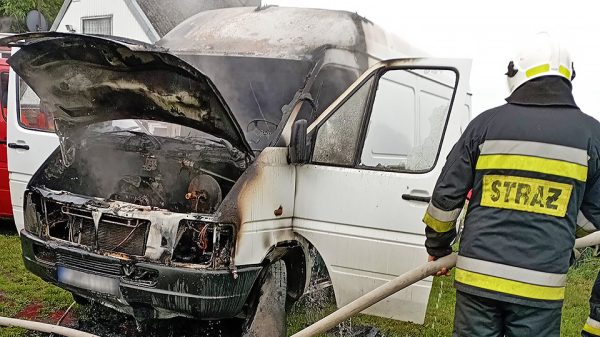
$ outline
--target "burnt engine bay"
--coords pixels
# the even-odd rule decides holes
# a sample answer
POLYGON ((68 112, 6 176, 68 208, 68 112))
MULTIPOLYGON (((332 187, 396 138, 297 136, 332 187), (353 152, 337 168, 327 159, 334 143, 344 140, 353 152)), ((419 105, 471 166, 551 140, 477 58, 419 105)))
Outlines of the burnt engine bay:
POLYGON ((32 180, 30 193, 27 198, 26 222, 35 222, 39 224, 38 233, 52 239, 84 247, 95 252, 114 255, 123 254, 128 258, 143 260, 149 258, 147 243, 153 221, 159 221, 152 217, 127 215, 119 211, 106 211, 116 204, 137 207, 141 210, 161 211, 163 218, 172 211, 176 227, 172 236, 164 235, 160 238, 160 253, 151 259, 169 265, 202 265, 210 267, 225 267, 229 265, 235 232, 234 226, 203 221, 199 215, 214 213, 225 196, 248 165, 247 158, 229 144, 218 139, 179 137, 159 137, 139 132, 119 131, 100 134, 82 139, 69 149, 73 159, 69 166, 63 165, 64 159, 59 150, 52 155, 32 180), (58 191, 88 199, 84 202, 73 203, 63 198, 54 198, 40 191, 58 191))

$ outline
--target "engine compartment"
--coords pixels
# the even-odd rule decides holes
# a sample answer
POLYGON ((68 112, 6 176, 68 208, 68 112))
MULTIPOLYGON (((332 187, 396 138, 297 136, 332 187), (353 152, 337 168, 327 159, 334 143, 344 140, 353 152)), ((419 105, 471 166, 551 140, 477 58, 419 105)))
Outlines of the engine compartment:
MULTIPOLYGON (((90 132, 68 147, 70 165, 65 165, 64 154, 65 149, 57 150, 42 167, 31 182, 32 186, 43 186, 49 189, 67 191, 71 193, 169 210, 173 212, 212 214, 249 164, 246 156, 224 141, 207 135, 198 136, 199 131, 193 130, 196 136, 158 136, 140 131, 124 130, 103 132, 90 132)), ((178 129, 180 135, 190 131, 178 129)))
POLYGON ((213 216, 222 201, 249 164, 249 158, 227 142, 196 130, 173 124, 153 121, 147 123, 135 122, 139 127, 134 130, 115 127, 110 123, 84 129, 80 136, 62 140, 61 145, 41 167, 31 181, 26 196, 25 218, 28 232, 44 238, 104 255, 129 260, 157 262, 167 265, 194 268, 230 268, 236 232, 233 224, 216 223, 213 216))

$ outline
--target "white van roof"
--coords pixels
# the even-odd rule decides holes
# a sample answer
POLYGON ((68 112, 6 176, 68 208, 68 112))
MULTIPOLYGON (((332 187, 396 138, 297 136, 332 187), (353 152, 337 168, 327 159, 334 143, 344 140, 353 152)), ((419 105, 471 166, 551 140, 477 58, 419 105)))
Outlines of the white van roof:
POLYGON ((407 57, 426 56, 423 52, 393 34, 389 33, 355 13, 320 9, 269 6, 260 8, 248 7, 221 9, 202 12, 191 17, 180 24, 156 43, 176 54, 202 54, 248 56, 290 59, 310 59, 320 50, 324 48, 344 49, 369 54, 374 58, 407 57))

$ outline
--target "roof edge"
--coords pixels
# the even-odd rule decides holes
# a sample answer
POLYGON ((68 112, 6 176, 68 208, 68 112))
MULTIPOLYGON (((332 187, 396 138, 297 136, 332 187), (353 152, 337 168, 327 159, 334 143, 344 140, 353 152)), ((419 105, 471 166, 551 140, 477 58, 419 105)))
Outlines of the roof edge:
POLYGON ((66 12, 72 1, 73 0, 65 0, 51 26, 50 31, 56 31, 58 28, 66 12))
POLYGON ((161 37, 160 36, 146 15, 140 7, 136 0, 124 0, 126 5, 142 28, 147 35, 150 40, 150 43, 154 43, 158 41, 161 37))

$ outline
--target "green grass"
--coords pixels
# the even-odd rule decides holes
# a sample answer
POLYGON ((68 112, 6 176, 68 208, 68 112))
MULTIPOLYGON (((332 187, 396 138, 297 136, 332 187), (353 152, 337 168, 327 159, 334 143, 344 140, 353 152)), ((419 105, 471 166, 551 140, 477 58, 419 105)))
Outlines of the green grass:
MULTIPOLYGON (((43 281, 26 270, 23 264, 21 254, 21 248, 19 238, 16 234, 8 234, 6 228, 1 228, 3 229, 0 233, 0 316, 13 317, 29 305, 33 303, 38 303, 42 305, 38 320, 49 322, 48 314, 53 311, 61 309, 66 309, 72 302, 72 297, 69 293, 58 288, 43 281)), ((26 336, 25 331, 14 328, 0 328, 0 337, 26 336)), ((2 222, 1 226, 7 226, 2 222)))
MULTIPOLYGON (((49 312, 60 309, 65 309, 73 302, 70 294, 33 276, 24 268, 21 257, 21 249, 18 236, 0 230, 0 316, 12 317, 32 303, 40 303, 43 307, 39 320, 51 322, 47 316, 49 312)), ((424 326, 363 315, 358 315, 349 322, 344 323, 345 326, 374 326, 381 330, 387 337, 451 336, 455 294, 451 277, 434 278, 433 288, 424 326)), ((592 258, 588 252, 577 266, 570 270, 563 314, 561 336, 568 337, 579 336, 581 327, 588 314, 588 299, 591 287, 600 268, 600 258, 592 258)), ((289 334, 293 333, 319 319, 335 309, 332 304, 321 305, 309 304, 305 306, 295 305, 289 317, 289 334)), ((0 328, 0 337, 10 337, 29 336, 24 330, 9 328, 0 328)))
MULTIPOLYGON (((374 326, 381 330, 388 337, 429 337, 448 336, 452 335, 455 295, 455 291, 452 284, 453 276, 448 277, 436 277, 434 280, 426 317, 423 325, 402 322, 365 315, 359 315, 344 323, 347 326, 357 326, 361 325, 374 326)), ((580 336, 581 329, 589 313, 588 301, 592 285, 600 268, 600 258, 591 257, 591 249, 588 249, 578 263, 569 272, 562 318, 561 337, 573 337, 580 336)), ((334 310, 333 305, 307 313, 302 307, 295 307, 291 314, 289 322, 289 332, 293 333, 297 331, 334 310)))
MULTIPOLYGON (((454 307, 455 294, 451 277, 441 278, 437 277, 434 281, 426 318, 424 325, 403 322, 366 315, 357 315, 342 325, 346 327, 355 326, 373 326, 379 329, 385 336, 394 337, 447 336, 451 336, 454 307)), ((318 310, 313 310, 307 313, 302 304, 299 306, 295 306, 288 321, 288 332, 291 334, 300 330, 304 327, 326 315, 335 309, 333 304, 327 306, 318 310)))

